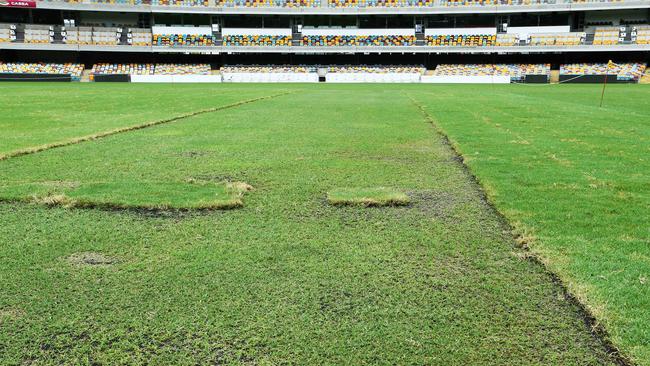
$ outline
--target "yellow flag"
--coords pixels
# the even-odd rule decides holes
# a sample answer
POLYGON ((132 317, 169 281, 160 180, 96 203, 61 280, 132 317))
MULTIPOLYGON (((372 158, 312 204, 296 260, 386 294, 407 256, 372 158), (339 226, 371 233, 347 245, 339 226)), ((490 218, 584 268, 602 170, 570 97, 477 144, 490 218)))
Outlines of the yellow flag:
POLYGON ((611 60, 609 60, 607 67, 609 68, 613 68, 616 64, 611 60))

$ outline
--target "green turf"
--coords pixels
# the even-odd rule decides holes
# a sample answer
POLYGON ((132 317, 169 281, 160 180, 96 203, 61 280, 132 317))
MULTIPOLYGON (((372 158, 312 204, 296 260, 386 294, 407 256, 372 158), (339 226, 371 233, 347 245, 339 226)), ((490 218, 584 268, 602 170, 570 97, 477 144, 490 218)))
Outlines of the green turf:
POLYGON ((270 85, 231 84, 217 87, 213 85, 161 84, 155 85, 156 92, 152 94, 152 88, 145 85, 133 84, 131 89, 126 91, 119 85, 105 85, 91 83, 60 85, 46 83, 36 87, 32 84, 1 83, 0 88, 0 95, 12 96, 3 99, 0 126, 0 156, 12 151, 65 141, 73 138, 93 135, 98 133, 182 115, 200 110, 226 105, 236 101, 274 94, 282 92, 281 87, 270 85))
MULTIPOLYGON (((478 87, 394 85, 196 86, 183 86, 186 111, 203 110, 218 95, 230 102, 292 89, 291 94, 187 118, 166 124, 0 161, 1 198, 24 197, 44 189, 102 197, 106 202, 148 200, 153 193, 142 184, 166 188, 153 198, 188 200, 187 185, 245 182, 256 188, 245 195, 243 208, 228 211, 148 212, 52 207, 14 202, 0 204, 0 361, 4 364, 108 363, 113 364, 448 364, 587 365, 611 363, 602 344, 590 334, 578 310, 538 264, 526 260, 495 213, 482 201, 479 189, 408 96, 418 99, 451 135, 467 130, 467 143, 494 143, 488 148, 511 155, 510 159, 523 159, 522 142, 483 141, 475 117, 494 112, 485 101, 501 102, 502 98, 524 99, 502 104, 519 121, 552 113, 552 105, 579 113, 588 100, 566 96, 593 90, 568 86, 533 89, 520 86, 478 87), (409 194, 409 206, 377 208, 328 205, 324 197, 338 187, 390 187, 409 194)), ((537 236, 532 249, 543 252, 573 287, 606 294, 623 293, 624 288, 605 287, 597 274, 590 278, 580 261, 597 258, 603 265, 618 248, 601 247, 595 253, 586 242, 590 227, 579 227, 583 246, 565 242, 565 249, 545 240, 557 232, 569 237, 573 231, 521 208, 527 215, 518 219, 537 236)), ((501 209, 523 197, 521 175, 551 174, 564 166, 554 159, 538 159, 510 173, 515 192, 506 192, 494 167, 481 168, 474 150, 463 150, 479 177, 483 177, 501 209)), ((67 103, 75 86, 2 84, 16 96, 29 95, 38 111, 14 109, 11 124, 30 123, 26 129, 38 131, 43 109, 67 103)), ((625 300, 588 297, 591 306, 608 307, 598 316, 637 316, 638 322, 650 322, 634 311, 643 305, 645 288, 628 286, 625 300)), ((124 125, 167 117, 154 102, 135 108, 126 103, 121 116, 124 125)), ((621 323, 603 318, 622 349, 639 360, 646 348, 631 343, 639 333, 617 328, 621 323)), ((584 215, 580 205, 533 195, 528 199, 530 210, 543 211, 555 204, 554 213, 584 215)), ((77 136, 73 133, 53 139, 8 129, 2 141, 22 141, 5 152, 77 136)), ((611 100, 622 99, 633 89, 642 109, 619 108, 616 112, 641 119, 648 88, 611 88, 611 100)), ((94 90, 80 100, 104 93, 129 99, 133 85, 77 86, 94 90)), ((647 249, 637 244, 637 258, 627 257, 630 266, 642 268, 647 249)), ((114 121, 103 120, 78 135, 113 129, 114 121)), ((163 94, 173 86, 150 85, 137 90, 163 94)), ((93 113, 75 115, 72 124, 93 120, 93 113)), ((602 230, 616 230, 615 224, 605 225, 612 213, 601 219, 602 230)), ((638 185, 639 204, 648 204, 642 185, 638 185)), ((555 152, 557 160, 579 159, 555 152)), ((584 162, 596 166, 597 153, 584 162)), ((555 118, 556 130, 563 125, 555 118)))
POLYGON ((474 93, 473 87, 463 86, 447 89, 445 93, 423 92, 414 95, 463 154, 467 163, 485 186, 498 208, 515 226, 533 251, 542 257, 551 270, 559 274, 569 287, 606 327, 615 343, 638 364, 650 366, 650 201, 650 88, 646 85, 608 85, 604 108, 598 108, 601 88, 596 85, 562 86, 543 87, 518 86, 495 88, 487 87, 485 93, 474 93), (471 92, 471 102, 459 103, 471 92))

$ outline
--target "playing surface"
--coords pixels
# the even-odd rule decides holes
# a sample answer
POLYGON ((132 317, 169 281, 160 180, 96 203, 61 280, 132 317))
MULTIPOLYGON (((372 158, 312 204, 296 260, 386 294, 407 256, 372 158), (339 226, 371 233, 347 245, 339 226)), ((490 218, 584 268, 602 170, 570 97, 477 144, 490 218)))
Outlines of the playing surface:
POLYGON ((598 109, 599 86, 248 85, 2 84, 0 91, 5 96, 0 117, 0 357, 1 364, 449 364, 517 364, 594 365, 614 362, 601 338, 592 335, 582 312, 542 266, 526 257, 536 254, 599 320, 623 355, 639 364, 650 365, 650 256, 649 219, 650 87, 613 85, 608 89, 604 108, 598 109), (508 227, 483 198, 483 192, 436 129, 447 134, 498 209, 519 232, 520 249, 508 227), (404 198, 406 205, 377 206, 332 204, 332 197, 345 200, 404 198))

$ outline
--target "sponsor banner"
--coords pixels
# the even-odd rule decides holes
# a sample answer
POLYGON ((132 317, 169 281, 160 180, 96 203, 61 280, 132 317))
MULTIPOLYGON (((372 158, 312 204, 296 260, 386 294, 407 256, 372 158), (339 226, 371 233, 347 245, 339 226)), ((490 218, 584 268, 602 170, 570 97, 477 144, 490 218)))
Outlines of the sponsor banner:
POLYGON ((0 6, 12 7, 31 8, 35 8, 36 6, 36 1, 34 0, 0 0, 0 6))

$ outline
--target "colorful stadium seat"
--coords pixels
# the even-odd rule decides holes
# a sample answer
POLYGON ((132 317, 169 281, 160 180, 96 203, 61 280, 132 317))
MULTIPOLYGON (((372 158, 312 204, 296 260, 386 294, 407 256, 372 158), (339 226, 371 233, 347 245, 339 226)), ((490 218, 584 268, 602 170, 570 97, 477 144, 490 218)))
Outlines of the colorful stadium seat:
POLYGON ((408 46, 415 45, 415 36, 386 35, 384 36, 303 36, 301 43, 304 46, 408 46))
POLYGON ((223 37, 223 42, 224 46, 291 46, 291 36, 261 35, 228 35, 223 37))

